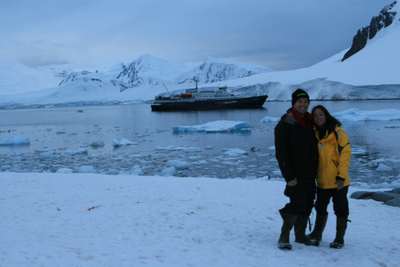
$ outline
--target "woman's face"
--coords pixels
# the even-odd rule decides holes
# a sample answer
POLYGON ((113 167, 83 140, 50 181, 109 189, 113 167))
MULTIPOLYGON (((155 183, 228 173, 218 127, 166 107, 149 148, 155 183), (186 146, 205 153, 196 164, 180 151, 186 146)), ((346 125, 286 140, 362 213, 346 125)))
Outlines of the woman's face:
POLYGON ((318 108, 314 110, 313 114, 313 118, 316 125, 320 127, 324 125, 326 121, 325 115, 323 111, 320 109, 318 108))

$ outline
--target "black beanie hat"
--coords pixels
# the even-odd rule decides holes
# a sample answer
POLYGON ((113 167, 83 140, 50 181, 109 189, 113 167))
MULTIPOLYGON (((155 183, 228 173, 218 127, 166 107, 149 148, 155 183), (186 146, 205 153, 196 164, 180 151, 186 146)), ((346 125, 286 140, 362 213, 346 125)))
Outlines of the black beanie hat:
POLYGON ((306 97, 310 103, 309 95, 303 90, 299 88, 299 89, 296 90, 292 95, 292 106, 294 106, 295 102, 299 99, 303 97, 306 97))

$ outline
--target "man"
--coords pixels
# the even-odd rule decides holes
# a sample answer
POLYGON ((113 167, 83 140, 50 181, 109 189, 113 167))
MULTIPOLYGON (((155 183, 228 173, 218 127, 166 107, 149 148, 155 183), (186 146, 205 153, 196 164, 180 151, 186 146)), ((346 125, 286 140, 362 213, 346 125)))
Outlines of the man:
POLYGON ((275 128, 275 140, 276 156, 281 172, 287 183, 284 194, 290 198, 290 202, 286 204, 284 208, 279 211, 283 220, 283 224, 280 237, 278 243, 278 248, 289 251, 292 247, 289 240, 290 232, 293 227, 295 232, 296 242, 308 245, 319 246, 318 240, 310 240, 305 234, 308 219, 314 204, 315 194, 316 189, 315 180, 318 163, 318 152, 315 137, 312 133, 310 124, 312 116, 308 111, 310 101, 309 96, 303 89, 297 89, 292 95, 292 107, 282 117, 280 121, 275 128))

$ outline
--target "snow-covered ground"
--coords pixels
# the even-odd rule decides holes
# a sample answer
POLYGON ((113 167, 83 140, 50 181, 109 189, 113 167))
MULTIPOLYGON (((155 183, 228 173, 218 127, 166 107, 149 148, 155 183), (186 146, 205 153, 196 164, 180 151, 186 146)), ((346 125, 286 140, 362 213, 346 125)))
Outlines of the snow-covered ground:
MULTIPOLYGON (((229 179, 124 176, 108 176, 96 174, 56 174, 0 173, 1 188, 0 223, 0 266, 7 266, 222 266, 333 266, 400 266, 400 231, 396 231, 400 217, 399 208, 388 206, 373 200, 360 200, 350 199, 350 221, 345 238, 345 248, 338 250, 329 248, 329 243, 333 241, 335 233, 335 217, 330 205, 330 215, 320 247, 309 247, 295 243, 293 230, 291 236, 293 251, 282 251, 276 248, 282 222, 278 211, 288 200, 283 194, 285 182, 264 179, 255 180, 229 179)), ((350 187, 349 195, 357 189, 350 187)))

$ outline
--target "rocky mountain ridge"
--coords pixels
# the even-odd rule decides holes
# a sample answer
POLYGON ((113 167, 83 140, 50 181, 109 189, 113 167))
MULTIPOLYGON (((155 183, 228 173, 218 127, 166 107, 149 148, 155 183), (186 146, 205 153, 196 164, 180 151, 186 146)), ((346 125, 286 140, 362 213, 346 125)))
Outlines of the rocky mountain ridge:
POLYGON ((389 5, 384 7, 378 16, 374 16, 371 20, 370 25, 362 28, 358 30, 356 35, 354 36, 352 45, 349 51, 348 50, 342 59, 344 61, 358 52, 364 48, 367 43, 367 41, 373 39, 380 30, 387 27, 391 25, 395 19, 397 13, 396 11, 392 11, 393 7, 398 3, 395 1, 389 5))

